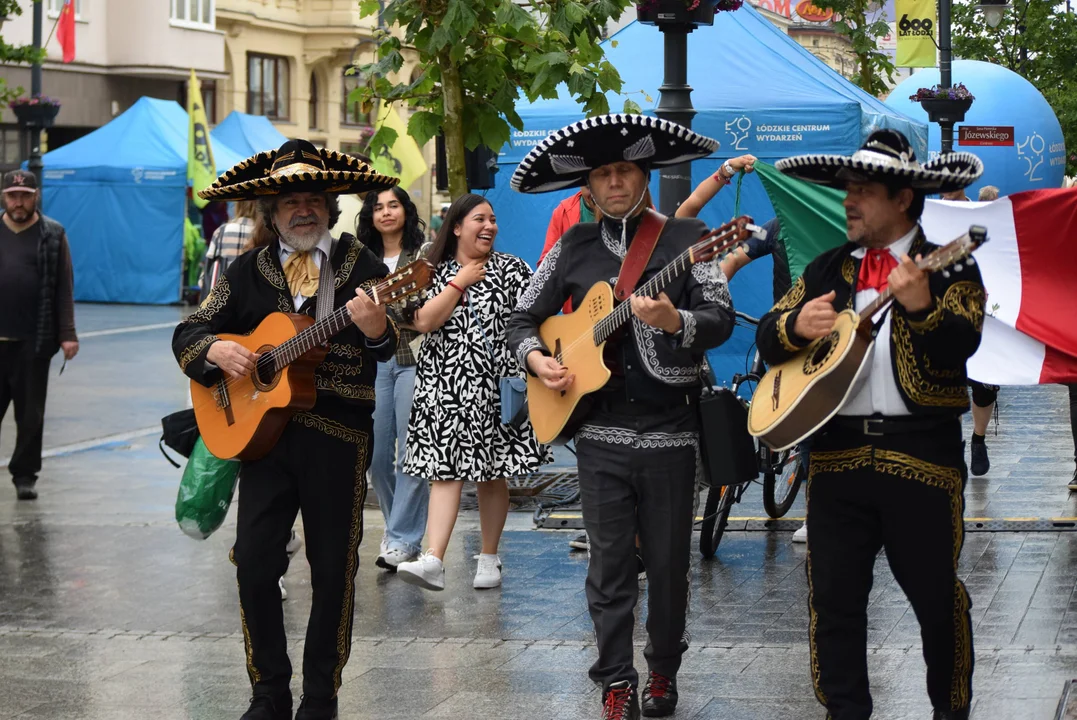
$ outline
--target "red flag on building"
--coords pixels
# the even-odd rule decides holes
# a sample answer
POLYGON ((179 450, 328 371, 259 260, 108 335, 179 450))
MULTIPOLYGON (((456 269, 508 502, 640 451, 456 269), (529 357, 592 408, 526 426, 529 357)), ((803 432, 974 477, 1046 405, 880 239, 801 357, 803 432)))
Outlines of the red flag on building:
POLYGON ((64 4, 59 16, 57 28, 57 38, 62 48, 63 54, 63 62, 68 63, 74 60, 75 54, 76 33, 74 0, 65 0, 64 4))

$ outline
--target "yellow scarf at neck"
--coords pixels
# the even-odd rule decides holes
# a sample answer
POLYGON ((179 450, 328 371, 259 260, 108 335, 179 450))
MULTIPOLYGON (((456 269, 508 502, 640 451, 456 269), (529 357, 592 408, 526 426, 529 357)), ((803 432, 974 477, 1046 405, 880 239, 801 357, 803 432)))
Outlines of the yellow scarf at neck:
POLYGON ((283 266, 283 269, 288 283, 289 289, 293 296, 300 295, 307 297, 312 297, 316 294, 319 284, 319 269, 314 260, 312 252, 294 252, 288 256, 283 266))

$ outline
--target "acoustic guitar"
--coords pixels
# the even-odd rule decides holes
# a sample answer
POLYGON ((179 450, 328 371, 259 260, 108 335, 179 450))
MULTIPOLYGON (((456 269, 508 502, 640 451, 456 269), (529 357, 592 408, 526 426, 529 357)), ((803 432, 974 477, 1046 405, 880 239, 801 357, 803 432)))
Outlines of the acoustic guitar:
MULTIPOLYGON (((814 341, 792 358, 769 369, 755 389, 749 411, 748 432, 776 451, 782 451, 800 443, 828 422, 859 391, 869 372, 873 355, 876 329, 873 317, 893 301, 893 293, 888 288, 859 313, 849 309, 840 312, 830 334, 814 341)), ((973 265, 971 252, 987 241, 986 228, 972 225, 967 233, 921 259, 917 264, 920 269, 929 272, 943 271, 952 265, 959 271, 961 260, 973 265)))
MULTIPOLYGON (((591 405, 588 395, 600 390, 612 375, 603 360, 603 350, 608 339, 632 317, 630 301, 614 305, 613 287, 607 282, 599 282, 592 287, 574 312, 549 318, 539 327, 539 335, 556 360, 575 376, 574 382, 564 391, 549 390, 539 378, 529 375, 527 381, 528 408, 532 426, 540 444, 563 444, 572 438, 591 405)), ((708 233, 635 291, 632 296, 656 298, 662 290, 696 263, 709 261, 745 241, 756 228, 748 217, 742 216, 708 233)))
MULTIPOLYGON (((317 322, 308 315, 276 312, 269 315, 248 335, 220 334, 218 339, 235 342, 259 355, 254 374, 239 379, 224 377, 212 386, 207 387, 195 381, 191 381, 191 394, 198 427, 207 449, 219 459, 255 460, 265 455, 275 444, 294 413, 311 409, 316 399, 314 372, 327 353, 327 341, 353 323, 346 305, 317 322)), ((416 260, 365 291, 376 304, 388 305, 428 287, 433 276, 433 267, 426 260, 416 260)))

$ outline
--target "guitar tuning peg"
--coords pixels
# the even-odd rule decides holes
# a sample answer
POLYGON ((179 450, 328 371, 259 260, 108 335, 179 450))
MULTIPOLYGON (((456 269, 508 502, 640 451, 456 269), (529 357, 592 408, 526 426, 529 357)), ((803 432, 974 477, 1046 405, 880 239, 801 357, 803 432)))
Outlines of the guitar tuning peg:
POLYGON ((942 276, 945 278, 949 278, 950 277, 950 273, 949 270, 943 270, 942 272, 942 276))
POLYGON ((972 266, 976 264, 975 258, 974 258, 970 256, 970 257, 967 258, 966 264, 970 266, 972 266))
POLYGON ((958 263, 954 265, 954 271, 957 272, 961 272, 963 269, 963 265, 960 263, 958 263))

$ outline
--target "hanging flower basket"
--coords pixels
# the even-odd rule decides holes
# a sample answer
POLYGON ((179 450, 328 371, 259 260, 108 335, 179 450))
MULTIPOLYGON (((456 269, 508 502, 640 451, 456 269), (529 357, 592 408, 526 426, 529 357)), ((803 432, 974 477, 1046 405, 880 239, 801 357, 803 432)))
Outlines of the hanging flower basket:
POLYGON ((955 123, 964 121, 966 114, 975 98, 962 83, 943 90, 937 85, 931 88, 920 88, 915 95, 910 96, 911 100, 918 102, 927 111, 930 122, 941 123, 955 123))
POLYGON ((681 0, 640 0, 637 4, 637 18, 641 23, 659 26, 686 26, 695 27, 712 25, 715 13, 721 11, 732 11, 741 8, 744 0, 681 0))
POLYGON ((19 98, 10 102, 9 106, 16 116, 20 125, 25 128, 52 128, 53 122, 59 111, 60 105, 58 100, 42 96, 33 96, 31 97, 19 98))

